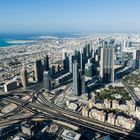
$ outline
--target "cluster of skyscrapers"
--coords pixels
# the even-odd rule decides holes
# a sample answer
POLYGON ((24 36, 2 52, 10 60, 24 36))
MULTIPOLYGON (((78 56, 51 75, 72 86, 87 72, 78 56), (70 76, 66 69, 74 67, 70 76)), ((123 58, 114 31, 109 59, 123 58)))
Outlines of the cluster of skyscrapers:
MULTIPOLYGON (((49 64, 49 58, 47 54, 45 58, 44 57, 44 62, 43 64, 41 60, 36 60, 34 70, 34 80, 37 82, 43 82, 43 88, 48 91, 50 91, 52 87, 51 84, 51 78, 55 78, 56 77, 61 76, 67 73, 71 73, 73 75, 72 80, 73 78, 73 93, 78 96, 78 95, 86 93, 88 89, 88 83, 90 80, 91 82, 93 77, 97 77, 99 83, 105 83, 114 82, 114 46, 107 43, 104 43, 97 48, 95 50, 90 42, 83 47, 79 52, 75 50, 73 53, 68 55, 66 51, 63 52, 62 60, 63 60, 62 64, 63 68, 62 70, 60 66, 59 65, 58 72, 55 72, 55 68, 52 64, 51 68, 49 64)), ((24 66, 21 70, 21 81, 24 88, 26 88, 28 84, 28 77, 27 72, 25 67, 24 66)))
MULTIPOLYGON (((34 81, 38 82, 42 82, 43 80, 43 86, 46 90, 50 90, 51 88, 50 80, 49 67, 49 58, 47 54, 46 57, 44 59, 44 65, 41 60, 37 60, 35 61, 34 70, 34 81)), ((23 66, 20 72, 21 78, 21 82, 23 87, 26 88, 28 85, 28 76, 27 71, 25 67, 26 66, 23 66)))
POLYGON ((92 44, 90 43, 83 48, 83 50, 77 51, 75 51, 74 56, 73 54, 70 58, 71 60, 69 61, 73 62, 71 68, 72 66, 73 80, 73 91, 75 95, 79 95, 83 93, 86 93, 88 88, 88 82, 85 81, 85 77, 89 77, 91 81, 93 77, 97 77, 99 78, 98 82, 101 83, 107 83, 114 82, 114 47, 108 43, 105 43, 95 50, 92 49, 92 44))

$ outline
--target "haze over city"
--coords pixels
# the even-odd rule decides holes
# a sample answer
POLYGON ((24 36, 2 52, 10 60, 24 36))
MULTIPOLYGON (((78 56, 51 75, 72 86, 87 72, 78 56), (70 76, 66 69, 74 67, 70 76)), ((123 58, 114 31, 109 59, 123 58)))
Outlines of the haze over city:
POLYGON ((42 1, 36 0, 26 0, 22 1, 16 0, 1 0, 0 7, 0 15, 1 19, 0 26, 0 32, 22 32, 26 33, 39 32, 39 33, 44 32, 78 32, 76 31, 83 32, 136 32, 140 32, 140 18, 139 20, 140 7, 139 9, 140 1, 138 0, 82 0, 40 0, 42 1))

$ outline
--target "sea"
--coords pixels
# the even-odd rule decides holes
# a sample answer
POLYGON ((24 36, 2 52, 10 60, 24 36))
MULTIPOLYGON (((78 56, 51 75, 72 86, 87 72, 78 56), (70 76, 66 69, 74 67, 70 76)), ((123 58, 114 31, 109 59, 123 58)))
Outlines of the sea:
POLYGON ((8 34, 7 34, 3 33, 5 34, 0 34, 0 47, 9 47, 17 45, 18 47, 18 45, 22 45, 24 43, 21 41, 35 40, 33 39, 38 40, 40 36, 49 36, 61 38, 76 38, 82 36, 78 33, 52 33, 40 34, 42 33, 36 34, 19 34, 15 33, 11 34, 12 33, 8 34), (20 42, 15 42, 18 41, 20 42))

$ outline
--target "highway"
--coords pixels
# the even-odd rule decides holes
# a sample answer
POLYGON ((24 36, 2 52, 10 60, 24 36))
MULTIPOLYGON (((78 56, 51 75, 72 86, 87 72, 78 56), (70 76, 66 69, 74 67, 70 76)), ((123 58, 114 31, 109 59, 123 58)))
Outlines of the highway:
MULTIPOLYGON (((25 106, 27 107, 38 110, 40 112, 46 114, 52 114, 54 117, 54 119, 63 120, 64 118, 66 122, 66 119, 68 122, 74 124, 74 123, 78 125, 78 126, 82 126, 90 129, 95 130, 99 132, 101 132, 105 134, 110 134, 117 137, 126 138, 127 136, 132 137, 136 139, 140 139, 140 134, 135 132, 131 132, 131 131, 120 127, 111 125, 100 121, 85 117, 79 114, 75 113, 71 111, 71 112, 58 107, 53 105, 53 107, 46 106, 35 103, 30 103, 25 106)), ((23 100, 11 97, 8 97, 4 99, 7 101, 12 102, 19 105, 22 105, 24 101, 23 100)))
POLYGON ((127 83, 123 80, 122 79, 120 80, 127 90, 131 96, 136 105, 139 105, 140 100, 139 99, 136 94, 135 94, 133 89, 131 89, 127 83))
POLYGON ((22 122, 24 120, 19 120, 21 119, 17 120, 19 119, 15 120, 9 120, 11 121, 7 120, 9 121, 0 122, 0 127, 8 126, 22 122))

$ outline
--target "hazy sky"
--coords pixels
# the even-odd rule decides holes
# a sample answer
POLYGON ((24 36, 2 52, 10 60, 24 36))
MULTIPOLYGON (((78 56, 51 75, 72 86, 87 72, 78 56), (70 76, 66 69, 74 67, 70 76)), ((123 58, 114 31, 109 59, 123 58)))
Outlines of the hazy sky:
POLYGON ((140 0, 0 0, 0 32, 55 32, 62 31, 60 32, 71 31, 71 32, 78 31, 98 31, 102 32, 107 31, 119 31, 117 32, 124 31, 140 31, 140 0))

